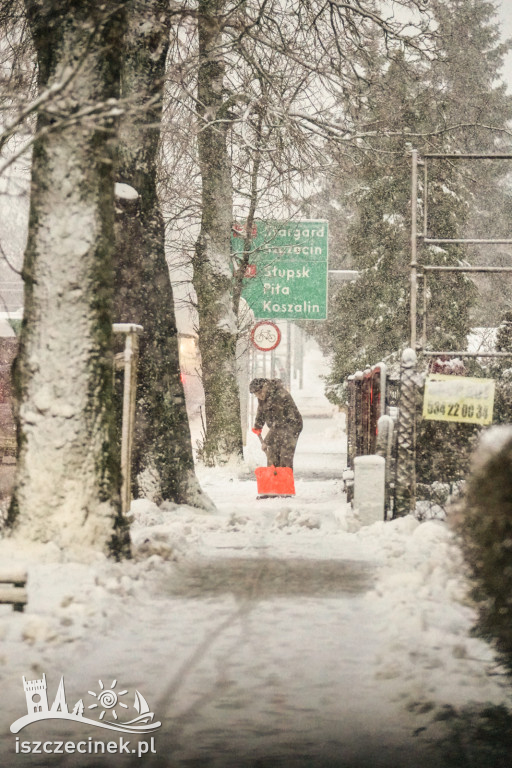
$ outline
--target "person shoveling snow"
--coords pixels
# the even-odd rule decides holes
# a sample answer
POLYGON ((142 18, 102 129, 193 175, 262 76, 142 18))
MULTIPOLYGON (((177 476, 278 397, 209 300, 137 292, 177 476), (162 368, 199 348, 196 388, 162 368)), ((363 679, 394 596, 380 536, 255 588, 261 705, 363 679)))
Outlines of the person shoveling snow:
POLYGON ((253 431, 260 439, 262 448, 267 455, 267 468, 259 467, 256 471, 259 494, 264 496, 271 495, 290 495, 295 493, 293 475, 293 460, 298 439, 303 427, 302 417, 292 397, 284 387, 281 380, 258 378, 251 381, 249 391, 258 398, 258 406, 253 431), (266 423, 268 431, 263 439, 262 430, 266 423))

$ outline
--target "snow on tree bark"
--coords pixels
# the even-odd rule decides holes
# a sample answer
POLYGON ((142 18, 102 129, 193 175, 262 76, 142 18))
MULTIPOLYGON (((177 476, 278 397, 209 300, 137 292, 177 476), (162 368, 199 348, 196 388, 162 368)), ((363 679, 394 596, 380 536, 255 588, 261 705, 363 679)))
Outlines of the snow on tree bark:
POLYGON ((120 554, 128 552, 127 528, 120 514, 120 471, 112 404, 113 385, 112 328, 112 285, 111 245, 113 238, 113 185, 111 139, 115 128, 112 117, 76 120, 77 111, 100 104, 117 95, 119 34, 123 33, 118 3, 108 2, 99 6, 92 0, 56 4, 47 0, 26 0, 26 7, 38 57, 40 87, 48 87, 73 73, 70 87, 64 90, 37 120, 39 137, 34 145, 29 230, 23 273, 25 284, 25 312, 14 376, 19 405, 18 420, 19 457, 15 490, 8 519, 21 536, 42 542, 54 542, 62 548, 91 547, 120 554))
POLYGON ((121 65, 121 95, 127 106, 119 124, 118 193, 116 207, 116 284, 115 317, 118 322, 137 322, 144 328, 140 341, 134 465, 138 488, 134 491, 159 502, 164 499, 212 510, 213 504, 202 491, 195 476, 190 433, 180 372, 173 294, 165 252, 165 232, 157 191, 157 169, 166 57, 169 43, 170 14, 168 0, 148 0, 142 5, 137 2, 129 2, 124 47, 121 65), (133 192, 129 195, 123 194, 122 184, 133 192))
POLYGON ((201 356, 203 385, 205 393, 205 410, 206 432, 203 448, 203 457, 208 463, 225 462, 231 457, 243 457, 240 411, 240 401, 236 376, 236 356, 237 322, 233 307, 233 273, 230 241, 233 213, 231 169, 227 146, 227 131, 229 120, 224 103, 224 83, 225 65, 222 44, 222 12, 225 6, 225 0, 200 0, 198 8, 199 67, 198 74, 198 152, 202 186, 202 208, 201 229, 196 245, 194 263, 194 286, 197 294, 199 325, 199 345, 201 356))

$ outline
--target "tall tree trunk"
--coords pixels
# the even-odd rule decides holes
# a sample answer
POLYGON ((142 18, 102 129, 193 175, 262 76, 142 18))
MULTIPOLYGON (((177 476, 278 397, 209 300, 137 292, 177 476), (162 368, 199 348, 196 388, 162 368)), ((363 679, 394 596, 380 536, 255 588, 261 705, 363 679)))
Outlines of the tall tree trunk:
POLYGON ((242 457, 243 453, 239 395, 236 376, 236 356, 237 322, 233 307, 233 275, 230 240, 233 214, 231 168, 227 145, 227 130, 229 117, 224 102, 224 77, 225 67, 222 44, 222 13, 225 9, 225 0, 199 0, 198 11, 199 61, 198 82, 198 144, 199 162, 202 181, 202 217, 200 234, 196 244, 194 264, 194 285, 197 295, 199 322, 199 340, 205 401, 206 433, 204 447, 204 457, 207 462, 223 462, 234 456, 242 457))
POLYGON ((147 0, 143 3, 130 1, 121 70, 121 95, 126 104, 119 130, 118 180, 127 187, 118 187, 116 238, 116 321, 135 322, 143 326, 140 342, 134 465, 138 492, 158 502, 163 499, 186 503, 206 509, 214 508, 212 503, 201 490, 195 475, 190 432, 179 365, 178 340, 172 287, 165 255, 165 231, 157 193, 157 169, 166 58, 169 42, 170 13, 168 0, 147 0))
POLYGON ((119 77, 118 43, 123 31, 118 2, 26 0, 26 7, 38 57, 40 89, 54 87, 68 79, 70 85, 58 94, 38 121, 39 138, 34 146, 29 234, 24 263, 25 307, 15 378, 19 407, 18 420, 19 454, 15 491, 8 520, 24 537, 43 542, 52 541, 63 548, 93 547, 118 554, 128 552, 127 528, 120 514, 120 470, 112 407, 113 373, 112 342, 112 275, 113 207, 112 138, 116 128, 112 117, 97 117, 98 105, 116 96, 119 77), (78 119, 77 112, 92 108, 97 116, 78 119))

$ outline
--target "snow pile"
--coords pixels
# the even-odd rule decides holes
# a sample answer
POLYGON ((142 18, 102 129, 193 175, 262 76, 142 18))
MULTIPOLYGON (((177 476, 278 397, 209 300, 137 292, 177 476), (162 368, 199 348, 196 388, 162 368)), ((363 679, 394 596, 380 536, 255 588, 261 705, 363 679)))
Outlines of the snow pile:
MULTIPOLYGON (((448 703, 453 706, 460 706, 472 701, 488 701, 498 705, 507 699, 505 691, 492 676, 499 668, 491 648, 480 639, 470 636, 476 615, 467 598, 468 589, 462 557, 453 535, 445 523, 434 520, 421 523, 409 516, 387 524, 377 524, 381 529, 379 546, 386 559, 377 586, 366 598, 379 617, 378 631, 382 633, 383 642, 376 675, 384 679, 399 679, 399 695, 406 706, 423 707, 424 711, 448 703)), ((375 531, 361 530, 357 536, 365 538, 368 545, 375 546, 375 531)))
MULTIPOLYGON (((139 501, 132 506, 134 560, 117 564, 100 557, 87 564, 66 562, 56 547, 18 547, 15 554, 9 540, 2 542, 0 557, 29 567, 29 604, 24 614, 16 614, 4 605, 0 665, 4 697, 2 725, 9 745, 8 725, 24 712, 20 676, 43 671, 55 681, 78 674, 74 658, 84 658, 81 676, 127 677, 154 698, 162 697, 163 678, 197 652, 201 661, 189 667, 185 690, 174 702, 172 711, 186 713, 191 700, 204 694, 217 674, 215 660, 226 655, 232 686, 219 690, 216 712, 206 711, 191 723, 181 747, 184 761, 194 755, 209 720, 232 732, 231 708, 242 690, 241 714, 265 734, 273 718, 261 703, 278 695, 295 706, 317 707, 321 723, 337 723, 362 737, 358 723, 369 722, 375 734, 391 734, 397 743, 418 728, 427 728, 444 707, 476 703, 511 704, 502 677, 490 675, 497 666, 489 646, 470 635, 475 611, 466 601, 466 585, 460 553, 446 524, 438 521, 419 522, 411 517, 359 528, 343 498, 338 480, 298 480, 296 498, 256 501, 254 481, 241 480, 225 469, 203 471, 201 481, 219 509, 215 515, 202 514, 188 507, 139 501), (206 646, 201 645, 222 619, 219 637, 206 646), (135 649, 144 649, 135 670, 129 665, 135 649), (347 684, 352 689, 349 701, 344 694, 347 684)), ((293 709, 287 714, 286 728, 299 729, 293 709)), ((205 749, 213 749, 205 735, 205 749)))

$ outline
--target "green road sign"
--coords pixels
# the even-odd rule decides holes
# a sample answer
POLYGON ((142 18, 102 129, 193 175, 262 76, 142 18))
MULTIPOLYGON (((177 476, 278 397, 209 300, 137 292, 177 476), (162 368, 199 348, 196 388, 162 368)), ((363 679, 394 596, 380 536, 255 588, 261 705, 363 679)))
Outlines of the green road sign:
MULTIPOLYGON (((308 221, 290 222, 269 221, 257 223, 254 228, 248 265, 245 272, 242 294, 258 320, 267 318, 291 320, 301 319, 325 320, 327 316, 328 240, 328 223, 324 221, 308 221)), ((245 233, 244 228, 235 226, 233 230, 232 245, 234 253, 242 253, 245 233)))

